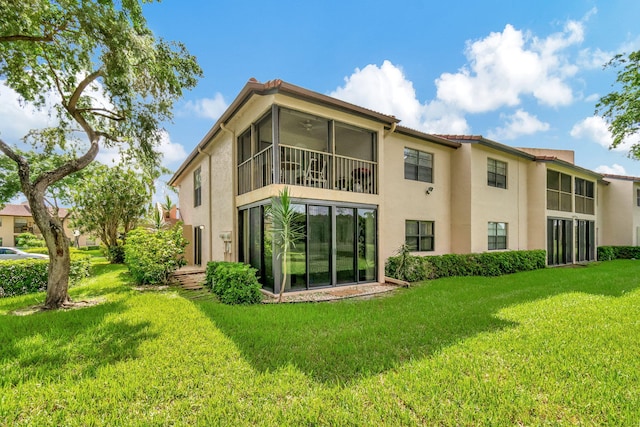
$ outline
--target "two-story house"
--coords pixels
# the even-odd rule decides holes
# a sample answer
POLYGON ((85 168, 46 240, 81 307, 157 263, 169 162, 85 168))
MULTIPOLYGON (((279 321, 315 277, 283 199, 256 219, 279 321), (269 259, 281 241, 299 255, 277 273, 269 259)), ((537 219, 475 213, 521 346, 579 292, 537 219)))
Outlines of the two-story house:
POLYGON ((515 148, 478 136, 452 135, 431 135, 401 126, 398 119, 278 80, 262 83, 251 80, 175 173, 169 183, 179 188, 179 204, 186 237, 191 243, 188 253, 188 263, 201 265, 210 260, 244 261, 258 269, 264 289, 277 293, 281 280, 280 263, 271 241, 268 208, 273 197, 285 186, 289 187, 306 237, 292 248, 292 265, 286 291, 384 281, 384 261, 406 243, 417 254, 469 253, 495 250, 546 249, 550 266, 595 259, 597 226, 604 214, 597 206, 597 194, 605 184, 600 174, 575 166, 571 151, 515 148))

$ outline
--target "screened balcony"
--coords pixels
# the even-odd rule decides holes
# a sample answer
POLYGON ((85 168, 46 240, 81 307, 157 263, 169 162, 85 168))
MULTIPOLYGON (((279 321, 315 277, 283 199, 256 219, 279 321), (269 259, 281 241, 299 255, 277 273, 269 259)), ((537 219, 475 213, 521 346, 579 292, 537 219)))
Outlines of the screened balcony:
POLYGON ((270 112, 239 137, 237 142, 238 156, 238 193, 243 194, 273 184, 283 184, 345 191, 369 194, 378 194, 378 165, 376 161, 376 136, 375 132, 295 111, 274 106, 270 112))

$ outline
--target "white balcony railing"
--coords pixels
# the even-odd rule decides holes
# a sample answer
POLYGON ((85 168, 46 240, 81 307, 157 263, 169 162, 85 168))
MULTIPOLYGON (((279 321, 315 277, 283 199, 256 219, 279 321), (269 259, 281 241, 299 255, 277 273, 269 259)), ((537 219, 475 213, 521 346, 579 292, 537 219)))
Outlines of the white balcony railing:
MULTIPOLYGON (((280 145, 279 169, 280 183, 284 184, 372 194, 378 194, 378 166, 376 162, 336 155, 325 152, 280 145)), ((274 183, 273 151, 271 146, 258 153, 238 166, 238 193, 242 194, 274 183)))

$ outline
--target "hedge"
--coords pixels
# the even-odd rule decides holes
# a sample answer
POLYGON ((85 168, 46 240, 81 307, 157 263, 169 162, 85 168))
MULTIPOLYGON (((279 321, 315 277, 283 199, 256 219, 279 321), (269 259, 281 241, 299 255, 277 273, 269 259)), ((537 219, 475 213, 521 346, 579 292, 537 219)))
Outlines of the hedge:
POLYGON ((184 258, 184 249, 187 243, 182 234, 182 223, 178 223, 169 229, 151 230, 139 227, 129 232, 124 248, 125 262, 135 283, 143 285, 161 285, 168 284, 171 273, 187 263, 184 258))
MULTIPOLYGON (((21 260, 0 261, 0 297, 7 297, 36 292, 45 291, 47 287, 49 261, 45 259, 25 259, 21 260)), ((74 285, 90 275, 91 259, 90 255, 71 254, 70 279, 70 285, 74 285)))
POLYGON ((214 261, 207 263, 206 272, 206 284, 223 304, 252 304, 259 303, 262 299, 262 295, 256 274, 257 270, 246 264, 233 262, 214 261))
POLYGON ((604 261, 618 259, 640 259, 640 246, 601 246, 597 248, 597 255, 599 261, 604 261))
POLYGON ((449 254, 437 256, 416 256, 406 252, 388 258, 385 267, 385 276, 412 282, 454 276, 494 276, 538 269, 546 267, 546 250, 530 250, 528 251, 513 251, 467 254, 449 254))

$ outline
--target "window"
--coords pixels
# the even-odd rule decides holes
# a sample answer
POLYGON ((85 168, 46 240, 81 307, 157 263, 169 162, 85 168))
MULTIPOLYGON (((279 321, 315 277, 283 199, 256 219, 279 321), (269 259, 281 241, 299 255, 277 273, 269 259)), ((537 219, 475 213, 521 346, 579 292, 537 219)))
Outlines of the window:
POLYGON ((14 218, 14 233, 17 234, 21 233, 28 232, 27 220, 22 218, 14 218))
POLYGON ((547 170, 547 209, 552 210, 556 210, 570 212, 572 211, 572 181, 571 176, 552 170, 547 170))
POLYGON ((404 171, 405 179, 415 180, 419 181, 433 183, 433 154, 428 153, 412 149, 406 148, 404 150, 404 171))
POLYGON ((488 222, 488 250, 494 250, 507 249, 507 223, 499 222, 488 222))
POLYGON ((4 245, 3 244, 3 239, 4 238, 0 237, 0 246, 4 245))
POLYGON ((500 188, 506 188, 507 184, 507 164, 508 163, 493 159, 489 158, 487 160, 487 184, 490 186, 500 188))
MULTIPOLYGON (((640 208, 640 188, 636 190, 637 206, 639 206, 640 208)), ((0 224, 1 226, 1 222, 0 224)))
POLYGON ((411 251, 434 251, 434 221, 425 221, 407 220, 405 223, 405 243, 411 251))
POLYGON ((194 176, 193 180, 194 182, 194 207, 196 207, 200 206, 202 201, 201 198, 201 168, 199 168, 194 171, 194 176))
POLYGON ((585 180, 580 178, 575 178, 575 212, 577 213, 594 214, 594 182, 585 180))

